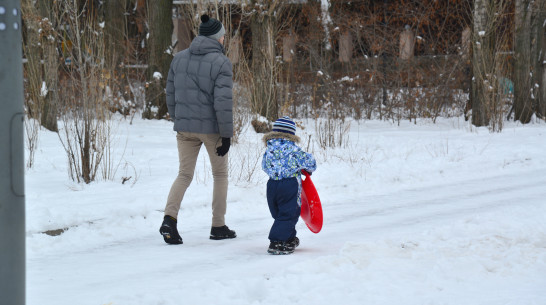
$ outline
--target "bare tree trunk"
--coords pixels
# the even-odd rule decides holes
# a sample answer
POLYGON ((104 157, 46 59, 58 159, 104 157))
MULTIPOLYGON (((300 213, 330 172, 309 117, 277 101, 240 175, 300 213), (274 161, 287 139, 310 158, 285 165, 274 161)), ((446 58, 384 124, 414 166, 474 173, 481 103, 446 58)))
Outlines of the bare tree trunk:
POLYGON ((532 79, 530 74, 531 70, 531 17, 530 2, 533 0, 516 0, 515 27, 515 43, 514 98, 514 106, 515 120, 518 120, 525 124, 530 122, 533 113, 532 104, 532 79))
MULTIPOLYGON (((546 38, 544 38, 544 34, 543 33, 542 50, 542 57, 541 61, 542 65, 542 80, 540 84, 540 94, 541 98, 538 102, 537 112, 542 118, 546 120, 546 38)), ((543 19, 546 19, 546 17, 543 17, 543 19)))
MULTIPOLYGON (((51 39, 48 37, 42 40, 44 71, 44 79, 48 88, 48 93, 44 98, 41 116, 41 123, 47 130, 58 132, 58 126, 57 121, 58 117, 58 107, 59 99, 58 84, 59 80, 58 76, 59 70, 59 54, 57 54, 56 43, 57 43, 56 39, 51 39)), ((48 20, 53 20, 55 11, 49 1, 38 1, 40 15, 44 18, 48 18, 48 20)))
POLYGON ((25 38, 24 51, 27 62, 25 66, 25 73, 28 80, 27 91, 28 93, 25 102, 28 116, 38 120, 40 119, 40 111, 39 107, 40 103, 40 92, 42 84, 43 67, 41 63, 41 57, 40 36, 39 32, 41 27, 40 22, 40 17, 31 0, 24 0, 21 7, 23 19, 25 26, 25 38))
POLYGON ((110 87, 111 110, 116 110, 125 115, 130 111, 124 105, 125 100, 133 99, 129 88, 128 79, 124 74, 123 67, 124 59, 128 53, 126 46, 127 29, 126 24, 127 0, 109 0, 104 2, 103 6, 105 26, 104 25, 105 39, 105 59, 106 67, 110 69, 108 73, 110 87))
POLYGON ((472 123, 476 126, 488 126, 491 131, 498 131, 502 130, 508 97, 507 81, 504 76, 509 70, 506 59, 503 53, 503 48, 512 37, 503 25, 506 21, 504 17, 509 10, 510 1, 500 0, 475 0, 474 5, 474 26, 472 40, 472 71, 473 77, 471 85, 472 93, 472 123))
POLYGON ((25 0, 22 4, 23 14, 26 26, 26 42, 24 48, 25 54, 28 61, 26 68, 29 81, 27 108, 29 115, 39 121, 42 126, 51 131, 58 131, 57 123, 58 81, 58 55, 56 51, 56 35, 51 22, 53 13, 46 2, 39 2, 39 8, 34 6, 33 1, 25 0))
POLYGON ((252 103, 255 112, 271 120, 275 120, 278 114, 277 87, 277 77, 278 69, 275 57, 275 48, 276 28, 277 24, 276 17, 272 15, 265 15, 258 13, 254 13, 251 18, 252 44, 252 70, 254 83, 252 90, 252 103))
POLYGON ((104 11, 105 25, 104 29, 105 33, 105 43, 107 50, 105 58, 107 67, 117 67, 122 63, 125 52, 125 36, 126 38, 125 24, 126 0, 109 0, 104 2, 104 11))
POLYGON ((166 80, 172 58, 172 34, 173 30, 172 13, 173 0, 163 0, 161 1, 148 1, 147 6, 147 15, 149 29, 148 50, 149 61, 148 61, 146 99, 146 105, 143 114, 143 118, 155 118, 160 119, 165 117, 167 113, 166 98, 164 89, 166 85, 166 80), (154 109, 158 110, 154 114, 154 109))
POLYGON ((486 34, 488 19, 487 15, 488 11, 489 0, 474 0, 473 21, 473 31, 472 52, 473 50, 472 65, 473 79, 471 85, 472 117, 472 124, 476 126, 487 126, 489 123, 489 118, 486 107, 486 89, 484 85, 485 75, 485 68, 489 60, 488 58, 491 52, 489 42, 484 33, 486 34))
POLYGON ((538 116, 546 120, 546 71, 545 67, 546 63, 546 32, 544 23, 546 20, 546 1, 535 1, 534 3, 532 25, 532 35, 531 39, 532 43, 531 50, 532 54, 533 76, 533 95, 536 102, 536 106, 535 110, 538 116))

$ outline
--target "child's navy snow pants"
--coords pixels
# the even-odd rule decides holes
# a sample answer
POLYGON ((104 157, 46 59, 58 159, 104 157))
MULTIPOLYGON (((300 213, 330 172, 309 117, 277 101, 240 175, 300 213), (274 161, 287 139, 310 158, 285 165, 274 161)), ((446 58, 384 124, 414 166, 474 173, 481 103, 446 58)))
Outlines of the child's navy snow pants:
POLYGON ((270 211, 273 218, 275 219, 270 231, 269 238, 270 241, 286 241, 296 236, 296 231, 295 227, 298 221, 300 214, 300 209, 298 202, 299 184, 297 178, 285 178, 287 179, 276 180, 270 179, 267 183, 267 198, 270 211))

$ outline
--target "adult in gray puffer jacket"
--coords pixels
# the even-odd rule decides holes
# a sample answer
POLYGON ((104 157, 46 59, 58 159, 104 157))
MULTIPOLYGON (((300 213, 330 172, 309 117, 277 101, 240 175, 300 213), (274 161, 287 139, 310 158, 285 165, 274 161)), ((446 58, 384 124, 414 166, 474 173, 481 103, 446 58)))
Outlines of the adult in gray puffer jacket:
POLYGON ((224 42, 225 28, 219 21, 206 15, 202 15, 198 35, 192 42, 189 48, 176 54, 172 60, 168 76, 166 90, 168 111, 174 122, 174 129, 177 133, 177 140, 180 164, 179 173, 170 190, 165 210, 164 220, 159 230, 167 244, 181 244, 182 240, 177 229, 177 219, 183 197, 192 180, 199 151, 203 144, 206 148, 210 159, 213 175, 212 223, 210 239, 236 238, 236 233, 225 225, 226 203, 228 183, 228 152, 233 132, 232 99, 232 64, 224 54, 224 42))

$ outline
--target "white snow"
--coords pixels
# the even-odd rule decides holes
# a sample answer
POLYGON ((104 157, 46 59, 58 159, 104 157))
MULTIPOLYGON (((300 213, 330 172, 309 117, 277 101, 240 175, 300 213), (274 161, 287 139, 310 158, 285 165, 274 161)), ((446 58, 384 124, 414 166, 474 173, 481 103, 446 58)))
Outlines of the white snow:
POLYGON ((478 33, 480 37, 481 37, 485 36, 486 32, 484 31, 479 31, 478 33))
POLYGON ((153 78, 156 80, 159 80, 163 78, 161 73, 157 71, 156 70, 153 74, 153 78))
POLYGON ((259 122, 265 123, 269 123, 269 120, 265 117, 260 115, 256 115, 256 117, 254 119, 259 122))
POLYGON ((179 217, 179 229, 185 244, 176 246, 165 244, 159 232, 166 197, 178 170, 175 134, 169 121, 139 120, 137 114, 132 125, 120 118, 112 157, 117 168, 115 181, 99 181, 83 186, 68 180, 66 156, 56 135, 42 128, 34 166, 26 171, 27 283, 27 305, 77 305, 274 304, 298 304, 455 305, 546 304, 546 124, 540 121, 525 125, 505 121, 502 133, 491 133, 485 128, 473 128, 461 118, 438 120, 437 125, 423 119, 415 124, 403 121, 399 125, 380 121, 352 121, 346 147, 323 150, 315 143, 315 121, 303 119, 297 133, 303 140, 301 146, 315 155, 319 165, 312 178, 321 196, 325 221, 321 233, 312 234, 301 220, 296 227, 302 244, 293 255, 273 256, 267 254, 268 232, 272 223, 265 195, 267 176, 261 171, 262 137, 247 126, 238 143, 231 146, 227 225, 238 233, 236 240, 210 241, 212 179, 207 155, 202 148, 192 184, 186 193, 179 217), (41 232, 67 228, 60 236, 50 236, 41 232), (122 177, 131 178, 122 185, 122 177))
POLYGON ((44 97, 47 96, 48 90, 47 85, 45 81, 42 81, 42 85, 40 91, 40 96, 44 97))

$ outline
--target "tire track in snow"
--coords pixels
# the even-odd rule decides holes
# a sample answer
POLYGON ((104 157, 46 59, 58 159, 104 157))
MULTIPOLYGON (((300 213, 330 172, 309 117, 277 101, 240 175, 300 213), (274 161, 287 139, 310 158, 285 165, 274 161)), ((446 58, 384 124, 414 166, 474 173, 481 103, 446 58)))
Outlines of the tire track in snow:
POLYGON ((412 189, 399 191, 389 194, 376 195, 362 198, 364 202, 354 201, 348 203, 323 204, 325 221, 324 227, 335 227, 338 223, 361 222, 363 226, 367 227, 366 219, 372 217, 376 220, 386 217, 382 222, 389 224, 411 224, 430 219, 474 211, 478 212, 490 210, 512 204, 516 201, 531 201, 540 198, 544 198, 546 204, 546 169, 539 169, 520 173, 476 178, 471 180, 456 182, 450 182, 412 189))

